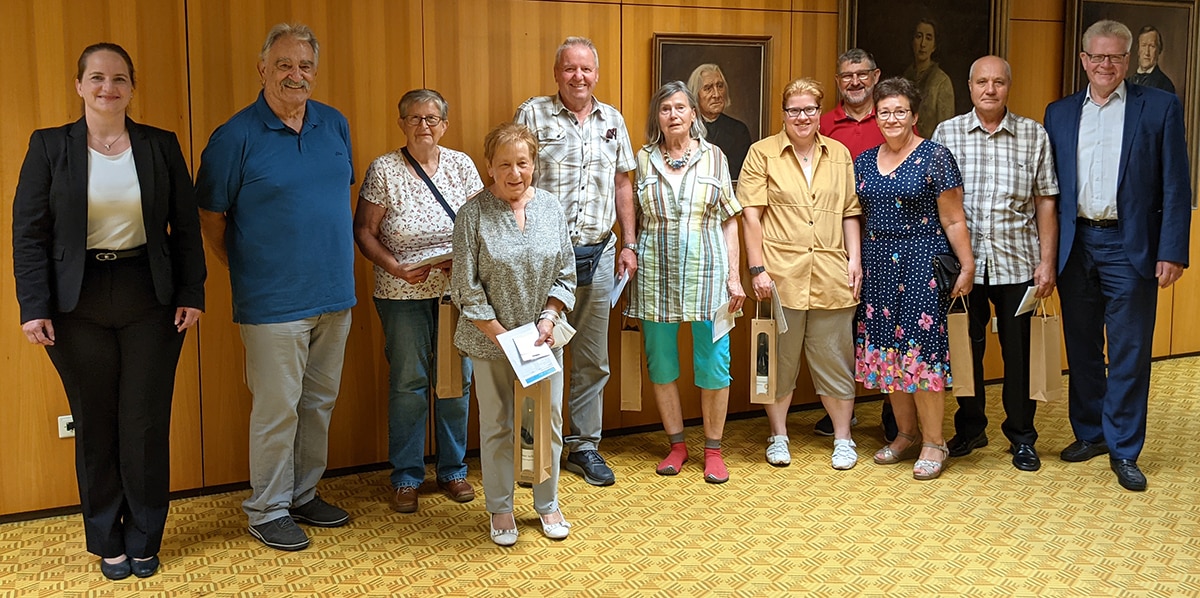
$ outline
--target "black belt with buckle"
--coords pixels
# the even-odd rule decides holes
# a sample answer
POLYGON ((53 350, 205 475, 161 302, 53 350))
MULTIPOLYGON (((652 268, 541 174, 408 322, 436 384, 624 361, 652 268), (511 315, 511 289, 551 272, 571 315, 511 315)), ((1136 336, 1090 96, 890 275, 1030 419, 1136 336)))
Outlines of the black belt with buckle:
POLYGON ((1117 227, 1118 225, 1118 220, 1114 219, 1108 220, 1094 220, 1081 217, 1077 217, 1077 223, 1085 225, 1094 228, 1101 228, 1101 229, 1117 227))
POLYGON ((116 250, 96 249, 88 250, 87 254, 89 258, 104 262, 136 257, 142 256, 146 254, 146 248, 144 245, 135 248, 122 250, 116 250))

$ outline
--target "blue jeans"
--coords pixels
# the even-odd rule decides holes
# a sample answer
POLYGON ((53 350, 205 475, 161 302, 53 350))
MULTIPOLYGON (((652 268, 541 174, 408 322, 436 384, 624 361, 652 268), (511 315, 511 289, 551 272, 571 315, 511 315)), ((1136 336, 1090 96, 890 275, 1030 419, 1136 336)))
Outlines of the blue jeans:
MULTIPOLYGON (((391 479, 392 487, 419 487, 424 480, 427 420, 430 408, 430 391, 435 382, 438 299, 394 300, 375 298, 374 302, 381 320, 385 338, 385 354, 389 363, 389 460, 393 468, 391 479)), ((465 479, 468 468, 464 461, 472 368, 470 360, 464 356, 461 360, 463 376, 462 396, 458 398, 439 398, 433 401, 437 480, 444 481, 465 479)))

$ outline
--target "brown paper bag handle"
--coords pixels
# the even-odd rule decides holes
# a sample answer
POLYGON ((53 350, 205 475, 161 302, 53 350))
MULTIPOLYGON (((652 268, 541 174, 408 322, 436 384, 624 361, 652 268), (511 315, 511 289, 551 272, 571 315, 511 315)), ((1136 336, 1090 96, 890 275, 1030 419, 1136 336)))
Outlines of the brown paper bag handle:
POLYGON ((1050 313, 1046 299, 1042 298, 1043 299, 1038 299, 1038 303, 1035 307, 1032 315, 1037 316, 1040 310, 1042 317, 1051 316, 1058 316, 1057 310, 1053 310, 1053 313, 1050 313))
POLYGON ((954 307, 958 302, 962 303, 964 311, 968 311, 969 304, 966 295, 957 296, 951 297, 951 301, 948 307, 947 315, 953 312, 954 307))
POLYGON ((767 317, 763 318, 761 314, 761 308, 764 303, 770 305, 771 300, 770 298, 766 300, 756 300, 755 319, 773 319, 773 310, 769 308, 767 317))

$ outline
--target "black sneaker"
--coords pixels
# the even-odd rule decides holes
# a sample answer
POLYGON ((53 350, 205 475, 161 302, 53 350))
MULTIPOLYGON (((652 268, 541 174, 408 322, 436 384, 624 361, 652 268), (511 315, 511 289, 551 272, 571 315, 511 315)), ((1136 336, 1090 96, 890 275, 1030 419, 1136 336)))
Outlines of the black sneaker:
POLYGON ((289 515, 266 523, 249 526, 249 533, 269 547, 286 551, 297 551, 306 548, 309 544, 309 540, 306 534, 298 527, 289 515))
MULTIPOLYGON (((834 431, 832 422, 830 416, 827 414, 814 425, 813 433, 816 435, 830 437, 834 436, 834 431)), ((855 427, 858 423, 857 417, 852 415, 850 425, 855 427)))
POLYGON ((298 507, 294 507, 288 511, 292 519, 299 522, 321 527, 339 527, 345 525, 349 520, 349 514, 344 510, 328 503, 317 496, 310 501, 298 507))
POLYGON ((581 475, 587 483, 597 486, 607 486, 615 483, 615 475, 598 452, 594 450, 584 450, 569 453, 564 466, 567 470, 581 475))

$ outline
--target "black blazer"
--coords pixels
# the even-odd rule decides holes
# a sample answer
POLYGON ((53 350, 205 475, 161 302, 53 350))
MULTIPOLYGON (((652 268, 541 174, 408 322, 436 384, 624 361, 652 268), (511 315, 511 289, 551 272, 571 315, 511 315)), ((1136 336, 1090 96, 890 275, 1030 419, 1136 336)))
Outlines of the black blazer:
MULTIPOLYGON (((17 296, 22 324, 34 319, 51 319, 56 312, 71 312, 78 303, 86 260, 88 160, 87 127, 83 117, 72 124, 34 131, 20 174, 13 205, 13 254, 17 296)), ((206 268, 192 180, 175 133, 138 123, 126 119, 140 190, 149 261, 157 300, 163 305, 203 309, 206 268)))

